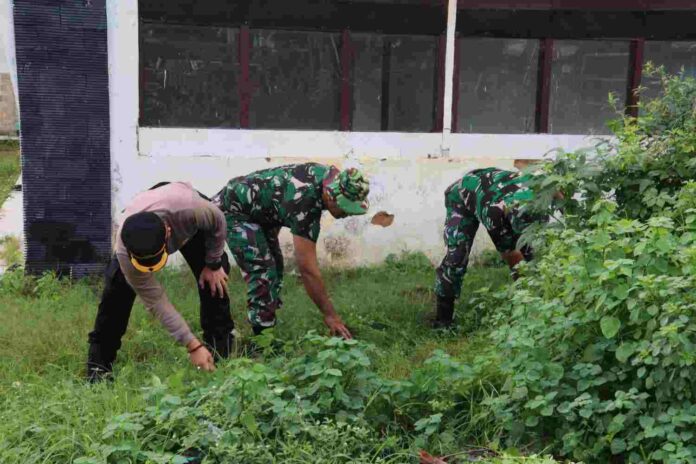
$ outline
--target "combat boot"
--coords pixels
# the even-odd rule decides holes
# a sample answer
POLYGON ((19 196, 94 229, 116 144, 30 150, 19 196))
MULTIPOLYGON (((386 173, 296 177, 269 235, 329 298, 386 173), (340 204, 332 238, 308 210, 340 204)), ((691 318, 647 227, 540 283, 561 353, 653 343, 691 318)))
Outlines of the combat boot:
POLYGON ((437 296, 436 311, 435 317, 431 321, 432 328, 437 329, 442 329, 451 328, 453 324, 454 304, 454 298, 450 298, 437 296))
POLYGON ((114 350, 105 350, 100 344, 92 343, 89 347, 87 364, 86 367, 86 378, 89 383, 98 383, 105 379, 109 380, 113 379, 112 367, 115 356, 114 350))

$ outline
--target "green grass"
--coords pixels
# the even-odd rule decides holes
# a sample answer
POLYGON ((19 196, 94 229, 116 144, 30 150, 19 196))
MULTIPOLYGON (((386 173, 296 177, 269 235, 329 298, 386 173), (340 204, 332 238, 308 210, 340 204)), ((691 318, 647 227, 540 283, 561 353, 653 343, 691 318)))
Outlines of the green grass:
MULTIPOLYGON (((3 453, 24 463, 70 462, 98 442, 105 424, 116 415, 145 408, 141 388, 150 385, 153 375, 163 379, 183 369, 187 386, 204 385, 209 375, 190 368, 185 350, 175 344, 138 302, 132 311, 130 324, 117 360, 114 383, 91 386, 82 382, 87 346, 87 334, 92 326, 98 304, 100 283, 85 281, 62 284, 49 275, 28 286, 15 275, 15 288, 25 286, 23 290, 8 291, 13 282, 0 280, 0 335, 0 462, 4 462, 3 453)), ((424 326, 423 316, 433 309, 434 298, 431 290, 434 272, 430 263, 423 256, 411 255, 377 267, 325 272, 325 280, 337 309, 357 337, 378 347, 372 360, 381 376, 397 379, 405 377, 437 348, 465 357, 476 353, 476 320, 463 297, 457 309, 463 326, 459 333, 437 334, 424 326)), ((320 314, 306 295, 297 277, 288 272, 283 293, 285 306, 278 314, 276 337, 282 340, 297 340, 311 330, 326 333, 320 314)), ((192 276, 187 272, 164 272, 162 278, 170 299, 199 334, 197 294, 192 276)), ((507 270, 501 267, 472 267, 465 280, 464 296, 484 286, 500 286, 510 282, 507 270)), ((244 285, 235 268, 230 284, 234 320, 243 337, 249 337, 250 331, 244 319, 244 285)), ((226 367, 222 362, 215 377, 224 376, 226 367)))
POLYGON ((20 165, 19 150, 15 143, 11 143, 7 141, 0 141, 0 169, 0 205, 2 205, 10 193, 15 184, 20 171, 20 165))
POLYGON ((19 240, 16 236, 7 236, 0 238, 0 263, 2 263, 8 267, 16 264, 21 265, 23 259, 22 254, 21 244, 19 240))

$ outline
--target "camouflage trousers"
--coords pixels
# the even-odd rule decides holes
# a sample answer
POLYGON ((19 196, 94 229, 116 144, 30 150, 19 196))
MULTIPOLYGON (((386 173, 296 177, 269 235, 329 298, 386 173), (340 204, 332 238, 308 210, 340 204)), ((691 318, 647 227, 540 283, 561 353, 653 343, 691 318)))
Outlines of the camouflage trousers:
POLYGON ((238 220, 227 215, 227 243, 247 285, 247 300, 248 320, 257 333, 264 328, 275 326, 275 313, 282 305, 281 294, 284 263, 278 239, 279 228, 267 229, 258 224, 238 220))
POLYGON ((467 269, 470 253, 479 224, 483 224, 499 252, 504 252, 513 250, 519 238, 518 234, 513 233, 509 220, 500 207, 492 206, 478 211, 472 211, 457 203, 448 199, 446 203, 446 218, 443 236, 446 248, 446 254, 436 272, 435 292, 439 297, 458 299, 460 296, 463 279, 467 269))

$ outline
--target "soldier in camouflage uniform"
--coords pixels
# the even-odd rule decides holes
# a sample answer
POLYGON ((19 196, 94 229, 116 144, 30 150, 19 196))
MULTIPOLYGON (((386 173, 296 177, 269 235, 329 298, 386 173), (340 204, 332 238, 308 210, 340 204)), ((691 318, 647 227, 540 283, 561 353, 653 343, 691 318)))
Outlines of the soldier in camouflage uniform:
POLYGON ((368 208, 369 184, 356 169, 340 171, 335 167, 312 163, 305 163, 266 169, 232 179, 212 200, 224 211, 227 222, 227 242, 247 284, 248 319, 255 334, 275 325, 275 313, 282 305, 281 294, 283 271, 283 259, 278 240, 280 227, 288 227, 292 233, 296 259, 303 282, 310 297, 324 315, 324 321, 332 333, 351 339, 350 333, 334 309, 323 285, 316 257, 316 243, 320 230, 320 218, 325 209, 337 218, 365 214, 368 208))
POLYGON ((531 259, 531 253, 527 250, 520 251, 516 249, 517 242, 523 230, 532 222, 545 220, 526 213, 519 203, 531 199, 533 193, 523 185, 528 178, 516 172, 506 171, 493 168, 472 170, 445 190, 446 215, 444 237, 447 252, 436 272, 436 281, 435 290, 437 297, 436 315, 432 325, 437 328, 448 327, 453 323, 454 301, 459 298, 463 279, 467 268, 469 256, 476 232, 480 223, 486 228, 496 248, 512 270, 522 259, 531 259))

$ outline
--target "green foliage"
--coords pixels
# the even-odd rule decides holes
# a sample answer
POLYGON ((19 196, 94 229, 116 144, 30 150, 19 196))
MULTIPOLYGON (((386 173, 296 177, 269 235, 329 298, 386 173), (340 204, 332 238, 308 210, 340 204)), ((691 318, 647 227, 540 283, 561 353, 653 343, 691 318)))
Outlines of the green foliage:
POLYGON ((19 150, 20 146, 20 143, 18 139, 4 139, 0 140, 0 151, 10 150, 11 151, 15 151, 19 150))
POLYGON ((472 257, 471 263, 478 266, 489 267, 501 267, 505 265, 505 264, 497 250, 493 249, 486 249, 481 252, 477 255, 472 257))
POLYGON ((679 463, 696 461, 696 439, 693 432, 696 421, 696 349, 696 293, 696 156, 695 80, 662 75, 664 96, 643 106, 640 118, 626 118, 613 124, 617 143, 598 147, 594 156, 587 152, 561 154, 543 167, 534 187, 539 193, 535 208, 550 208, 554 191, 562 190, 564 217, 549 228, 535 230, 532 239, 544 252, 536 262, 522 267, 523 278, 506 291, 480 295, 480 303, 497 309, 488 322, 495 327, 491 336, 501 354, 507 378, 500 395, 486 401, 504 425, 509 442, 531 442, 584 462, 652 462, 679 463))
MULTIPOLYGON (((472 447, 501 448, 497 438, 502 430, 483 402, 496 394, 501 379, 496 358, 487 354, 490 344, 479 336, 454 333, 436 336, 422 326, 418 316, 432 310, 433 267, 424 256, 403 255, 382 266, 325 272, 327 286, 343 318, 358 335, 358 343, 320 337, 309 331, 325 332, 320 316, 297 279, 287 276, 278 327, 257 341, 262 346, 263 358, 254 362, 240 357, 220 364, 212 375, 190 368, 185 351, 176 345, 138 302, 133 309, 130 324, 117 359, 115 382, 90 387, 82 381, 88 334, 93 325, 101 288, 93 282, 58 279, 49 274, 40 281, 17 270, 0 277, 0 456, 0 461, 33 464, 52 462, 176 462, 195 457, 200 450, 209 450, 208 462, 363 462, 416 463, 419 447, 438 455, 462 453, 472 447)), ((198 334, 198 291, 189 273, 164 271, 160 278, 177 308, 198 334)), ((463 289, 470 294, 485 284, 496 288, 509 280, 506 269, 473 267, 463 289)), ((241 346, 250 332, 243 318, 244 284, 239 274, 231 274, 229 288, 241 346)), ((500 455, 501 462, 548 463, 545 459, 509 457, 500 455)), ((465 313, 471 310, 464 301, 458 311, 465 313)))
POLYGON ((0 207, 8 196, 16 182, 20 172, 20 166, 19 153, 18 149, 5 141, 0 140, 0 207))
POLYGON ((661 97, 640 104, 640 117, 625 117, 609 122, 615 137, 615 142, 600 141, 594 148, 571 153, 558 152, 555 161, 529 168, 535 174, 532 184, 537 196, 535 207, 547 211, 556 191, 563 192, 564 200, 555 202, 564 212, 563 224, 578 227, 586 224, 593 214, 592 207, 601 198, 615 200, 618 216, 633 219, 646 220, 655 215, 660 215, 664 209, 672 207, 685 183, 696 178, 696 79, 666 75, 663 69, 648 67, 645 73, 658 76, 662 84, 661 97))
POLYGON ((15 267, 0 275, 0 296, 16 296, 14 297, 27 296, 50 300, 56 300, 60 295, 71 283, 67 280, 60 281, 55 272, 46 272, 39 277, 29 276, 24 276, 24 269, 20 267, 15 267))
POLYGON ((240 459, 246 462, 287 462, 302 459, 313 462, 406 462, 413 458, 418 447, 427 446, 456 451, 458 434, 473 421, 483 421, 470 415, 472 387, 482 376, 470 367, 439 350, 406 380, 396 381, 382 378, 373 371, 368 353, 375 348, 363 342, 322 337, 311 332, 301 340, 295 352, 303 352, 300 356, 275 358, 263 363, 242 359, 231 360, 224 372, 205 385, 194 389, 187 388, 182 381, 183 371, 170 377, 163 383, 157 376, 145 390, 145 406, 139 410, 115 416, 104 428, 100 439, 95 441, 86 455, 75 462, 118 462, 126 458, 132 462, 170 462, 199 457, 195 462, 212 463, 240 459))
POLYGON ((0 238, 0 263, 7 267, 18 266, 23 262, 21 244, 18 238, 14 236, 9 235, 4 237, 0 238))

